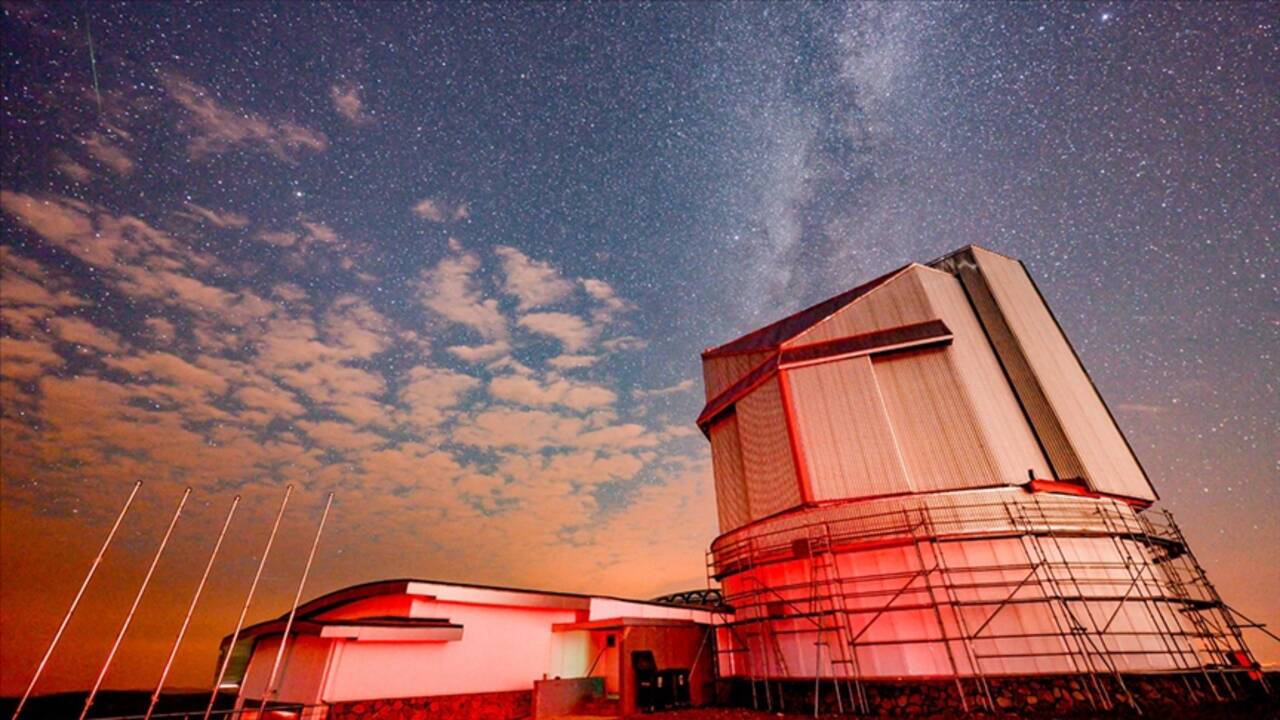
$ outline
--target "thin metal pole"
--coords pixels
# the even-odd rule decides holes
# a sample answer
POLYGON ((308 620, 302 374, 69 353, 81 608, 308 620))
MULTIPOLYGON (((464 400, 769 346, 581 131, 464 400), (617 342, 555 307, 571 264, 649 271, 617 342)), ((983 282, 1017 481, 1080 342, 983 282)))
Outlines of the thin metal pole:
POLYGON ((146 574, 121 627, 89 694, 86 698, 84 707, 80 715, 80 720, 85 720, 122 641, 130 625, 143 596, 151 580, 184 507, 191 493, 191 488, 187 486, 158 547, 146 574))
POLYGON ((17 719, 45 668, 53 652, 94 575, 142 484, 142 481, 136 481, 124 505, 121 509, 104 542, 92 563, 47 649, 37 667, 34 674, 11 716, 12 720, 17 719))
POLYGON ((227 514, 203 573, 192 598, 186 614, 162 671, 155 690, 152 695, 148 709, 144 716, 143 720, 150 720, 161 695, 163 687, 202 593, 214 563, 241 498, 236 494, 227 514))
POLYGON ((244 602, 236 625, 232 634, 217 675, 215 679, 208 704, 203 716, 203 720, 209 720, 222 682, 229 665, 230 660, 256 590, 260 578, 264 568, 290 497, 293 486, 287 485, 264 550, 244 602))
POLYGON ((289 635, 304 588, 313 562, 320 538, 329 514, 334 497, 334 493, 330 492, 327 497, 326 504, 316 531, 292 605, 274 661, 264 689, 262 700, 258 714, 261 718, 272 695, 280 664, 283 658, 289 635))

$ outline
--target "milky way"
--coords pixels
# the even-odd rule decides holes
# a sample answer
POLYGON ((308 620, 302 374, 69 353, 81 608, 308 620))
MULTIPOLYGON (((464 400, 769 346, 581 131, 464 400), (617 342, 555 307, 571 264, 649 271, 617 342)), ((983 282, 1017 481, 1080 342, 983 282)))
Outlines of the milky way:
MULTIPOLYGON (((172 678, 178 687, 207 681, 220 636, 230 630, 283 485, 299 489, 251 619, 283 612, 326 491, 338 497, 307 596, 373 578, 412 576, 642 596, 704 584, 703 551, 716 532, 707 448, 691 422, 701 405, 698 351, 898 266, 975 242, 1024 259, 1157 486, 1229 602, 1262 621, 1280 622, 1280 572, 1263 548, 1279 547, 1277 349, 1280 345, 1276 11, 1266 4, 924 4, 866 4, 150 5, 6 3, 3 15, 2 285, 3 635, 0 692, 20 691, 133 479, 146 481, 140 502, 103 568, 41 690, 82 687, 91 680, 183 486, 196 493, 107 685, 133 688, 153 682, 227 504, 236 492, 248 500, 172 678)), ((1254 649, 1274 661, 1280 648, 1258 636, 1254 649)))

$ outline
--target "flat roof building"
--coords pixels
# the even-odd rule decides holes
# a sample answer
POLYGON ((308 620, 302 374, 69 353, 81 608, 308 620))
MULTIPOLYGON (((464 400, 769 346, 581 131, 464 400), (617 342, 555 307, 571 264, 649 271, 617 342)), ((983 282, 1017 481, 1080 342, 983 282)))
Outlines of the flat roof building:
MULTIPOLYGON (((594 696, 597 713, 629 714, 637 711, 633 654, 650 652, 658 670, 673 669, 687 672, 689 703, 703 703, 713 676, 713 651, 708 638, 711 613, 704 609, 640 600, 406 579, 372 582, 323 595, 299 606, 288 641, 287 654, 271 693, 272 706, 299 706, 302 717, 341 718, 351 714, 353 705, 422 698, 438 716, 513 717, 540 716, 566 713, 585 696, 594 696)), ((288 616, 244 628, 233 648, 223 641, 222 653, 232 654, 224 686, 238 693, 238 706, 253 711, 260 705, 288 616)))

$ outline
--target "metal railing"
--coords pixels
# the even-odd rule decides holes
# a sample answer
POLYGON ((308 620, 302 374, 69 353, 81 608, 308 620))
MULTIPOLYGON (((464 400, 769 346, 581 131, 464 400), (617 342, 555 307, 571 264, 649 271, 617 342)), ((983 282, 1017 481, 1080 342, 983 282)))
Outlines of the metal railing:
MULTIPOLYGON (((1020 662, 1081 675, 1088 700, 1096 708, 1111 709, 1117 697, 1139 714, 1142 710, 1125 684, 1124 673, 1166 669, 1180 671, 1189 689, 1194 684, 1218 697, 1235 694, 1244 673, 1256 675, 1257 663, 1245 645, 1240 626, 1195 558, 1170 513, 1140 514, 1127 504, 1107 499, 999 495, 966 499, 906 498, 812 508, 728 533, 717 540, 707 557, 708 582, 721 579, 724 600, 735 612, 719 650, 735 655, 732 666, 756 681, 779 667, 778 636, 811 637, 820 645, 834 622, 840 623, 841 652, 828 649, 829 658, 848 658, 831 665, 832 680, 842 676, 862 695, 858 656, 879 647, 927 644, 944 648, 963 703, 969 702, 961 677, 974 681, 979 704, 992 707, 987 677, 1020 662), (899 546, 915 548, 906 552, 919 565, 887 572, 839 571, 837 555, 899 546), (992 564, 951 562, 944 545, 995 539, 1020 550, 1021 560, 992 564), (930 613, 936 625, 917 637, 870 637, 870 629, 885 616, 906 611, 930 613), (1018 605, 1053 620, 1035 632, 1016 622, 996 623, 1018 605), (790 580, 769 582, 764 566, 787 562, 790 580), (1083 547, 1099 553, 1093 558, 1079 559, 1083 547)), ((823 665, 814 661, 815 713, 823 665)))

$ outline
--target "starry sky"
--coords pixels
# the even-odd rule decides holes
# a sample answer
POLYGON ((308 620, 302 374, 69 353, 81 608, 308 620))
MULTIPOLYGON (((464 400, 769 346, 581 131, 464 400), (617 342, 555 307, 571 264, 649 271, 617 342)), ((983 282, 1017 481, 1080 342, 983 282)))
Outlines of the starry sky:
MULTIPOLYGON (((195 490, 106 686, 151 687, 232 496, 245 497, 169 685, 203 687, 213 673, 217 639, 231 630, 284 485, 297 487, 249 619, 287 610, 326 492, 337 498, 305 596, 372 579, 410 576, 644 597, 705 584, 703 552, 717 531, 707 446, 692 422, 701 405, 699 351, 900 265, 975 242, 1025 260, 1156 484, 1227 600, 1258 619, 1280 625, 1280 451, 1278 244, 1277 12, 1265 4, 438 4, 3 4, 0 190, 1 512, 0 693, 20 692, 135 478, 147 483, 38 690, 86 687, 92 680, 184 486, 195 490)), ((1280 646, 1255 636, 1255 651, 1280 661, 1280 646)))

